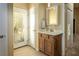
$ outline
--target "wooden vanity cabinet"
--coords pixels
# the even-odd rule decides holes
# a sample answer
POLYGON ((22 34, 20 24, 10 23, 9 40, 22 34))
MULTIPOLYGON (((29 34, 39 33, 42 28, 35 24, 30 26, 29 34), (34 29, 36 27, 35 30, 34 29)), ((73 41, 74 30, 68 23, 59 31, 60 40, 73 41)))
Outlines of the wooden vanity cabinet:
POLYGON ((51 39, 51 36, 47 35, 47 39, 46 37, 45 42, 44 48, 45 46, 45 54, 50 55, 52 55, 52 52, 54 52, 53 49, 52 49, 54 44, 53 43, 53 39, 51 39))
POLYGON ((60 56, 62 55, 62 45, 61 47, 62 43, 62 35, 58 35, 54 37, 55 41, 54 39, 54 50, 55 48, 54 52, 55 51, 54 55, 57 56, 55 55, 60 56))
POLYGON ((39 50, 42 52, 44 52, 44 35, 40 33, 39 36, 39 50))
POLYGON ((44 53, 50 56, 60 56, 62 52, 61 51, 61 41, 62 35, 60 34, 61 35, 57 35, 55 36, 42 33, 39 33, 39 50, 44 53))

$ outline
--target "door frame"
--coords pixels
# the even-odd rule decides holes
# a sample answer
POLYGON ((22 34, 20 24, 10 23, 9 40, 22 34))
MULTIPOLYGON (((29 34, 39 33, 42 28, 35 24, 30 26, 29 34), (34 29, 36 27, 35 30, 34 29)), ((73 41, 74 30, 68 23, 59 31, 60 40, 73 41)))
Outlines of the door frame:
POLYGON ((7 30, 8 34, 8 54, 9 56, 13 56, 13 3, 8 3, 8 16, 9 14, 8 19, 8 32, 7 30))

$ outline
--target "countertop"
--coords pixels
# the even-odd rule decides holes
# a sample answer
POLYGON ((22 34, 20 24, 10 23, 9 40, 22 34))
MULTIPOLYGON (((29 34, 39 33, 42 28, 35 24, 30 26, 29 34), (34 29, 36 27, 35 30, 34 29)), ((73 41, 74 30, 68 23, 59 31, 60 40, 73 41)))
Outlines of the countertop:
POLYGON ((61 31, 57 31, 49 32, 51 31, 40 30, 39 33, 42 33, 50 35, 56 35, 63 34, 63 32, 61 31))

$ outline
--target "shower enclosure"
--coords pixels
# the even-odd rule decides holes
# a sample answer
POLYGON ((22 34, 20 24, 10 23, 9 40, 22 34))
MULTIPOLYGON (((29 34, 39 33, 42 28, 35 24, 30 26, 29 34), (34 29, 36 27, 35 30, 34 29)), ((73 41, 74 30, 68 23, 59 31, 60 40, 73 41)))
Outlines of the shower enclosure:
POLYGON ((13 32, 14 36, 14 42, 13 40, 14 44, 14 48, 16 48, 26 45, 30 46, 34 48, 35 48, 36 44, 36 18, 35 14, 36 16, 36 11, 35 4, 30 4, 29 7, 30 8, 22 9, 19 7, 20 8, 14 7, 13 8, 13 22, 14 34, 13 32))
POLYGON ((28 24, 27 19, 27 11, 26 10, 14 7, 13 10, 13 24, 14 34, 13 32, 14 38, 14 42, 13 40, 14 44, 14 48, 17 48, 22 46, 27 45, 28 38, 27 34, 28 36, 28 26, 27 22, 28 24))

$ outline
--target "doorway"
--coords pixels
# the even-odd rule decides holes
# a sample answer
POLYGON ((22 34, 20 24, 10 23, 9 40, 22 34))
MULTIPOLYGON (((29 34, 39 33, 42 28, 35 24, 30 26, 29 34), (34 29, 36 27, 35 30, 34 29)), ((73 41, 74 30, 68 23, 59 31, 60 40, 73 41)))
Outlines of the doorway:
POLYGON ((14 48, 17 48, 22 46, 27 45, 28 38, 27 34, 28 36, 28 27, 27 29, 28 25, 27 21, 28 23, 27 16, 27 11, 23 9, 14 7, 13 10, 13 28, 14 32, 13 30, 14 34, 13 32, 14 36, 13 35, 14 39, 13 41, 15 42, 13 42, 14 46, 14 48))
MULTIPOLYGON (((28 7, 26 7, 27 5, 26 4, 14 4, 14 6, 13 6, 13 31, 14 33, 13 33, 14 40, 13 40, 14 55, 17 51, 21 51, 21 52, 24 51, 25 49, 27 50, 30 51, 32 49, 28 50, 29 47, 30 47, 35 50, 36 49, 35 44, 36 42, 35 42, 36 39, 35 39, 35 29, 36 27, 35 27, 35 24, 36 22, 35 21, 36 19, 35 19, 35 5, 34 4, 28 4, 28 7), (26 48, 24 49, 24 47, 27 47, 27 49, 26 48), (19 8, 18 6, 20 6, 19 8), (21 48, 22 50, 20 50, 21 48), (28 8, 28 7, 30 7, 28 8), (28 46, 30 46, 28 47, 28 46), (24 7, 24 8, 23 8, 24 7), (23 48, 23 49, 22 49, 23 48)), ((19 53, 20 53, 20 52, 19 53)))
MULTIPOLYGON (((75 2, 74 6, 73 10, 74 8, 73 13, 74 15, 72 20, 73 22, 72 21, 73 25, 73 29, 72 27, 73 31, 72 33, 73 35, 73 46, 70 48, 68 48, 67 54, 68 52, 67 56, 78 56, 79 54, 79 4, 77 2, 76 4, 75 2)), ((71 45, 70 44, 70 46, 71 46, 71 45)))
POLYGON ((66 46, 65 54, 68 56, 72 54, 73 52, 72 53, 73 49, 73 4, 68 4, 67 2, 65 11, 66 13, 66 23, 65 21, 66 25, 66 39, 65 43, 66 41, 65 45, 66 43, 65 48, 66 46), (69 8, 69 6, 70 6, 70 7, 69 8))

